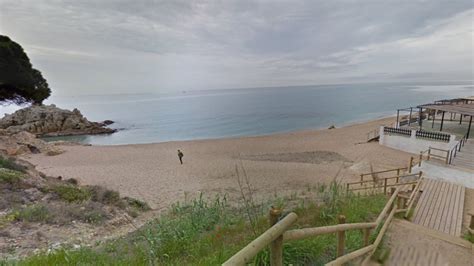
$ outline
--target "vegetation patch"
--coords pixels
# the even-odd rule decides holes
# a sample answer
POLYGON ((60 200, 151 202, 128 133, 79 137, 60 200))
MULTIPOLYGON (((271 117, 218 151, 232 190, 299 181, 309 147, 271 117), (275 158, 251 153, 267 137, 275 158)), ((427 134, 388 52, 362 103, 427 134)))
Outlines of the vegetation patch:
MULTIPOLYGON (((149 223, 128 236, 119 239, 108 241, 94 248, 83 248, 79 250, 62 250, 47 254, 38 254, 19 262, 19 265, 82 264, 115 264, 126 265, 145 264, 188 265, 216 265, 221 264, 245 246, 268 228, 267 214, 270 206, 285 203, 285 211, 295 211, 299 218, 293 228, 312 227, 336 224, 338 214, 345 214, 347 223, 373 221, 383 208, 387 200, 385 195, 360 196, 352 195, 342 195, 340 186, 335 185, 320 187, 316 193, 314 200, 308 201, 297 199, 291 202, 287 199, 272 200, 249 210, 244 207, 234 207, 228 204, 226 197, 217 197, 212 200, 205 200, 202 196, 186 204, 176 204, 163 216, 149 223), (250 216, 257 218, 250 221, 250 216)), ((284 264, 307 265, 316 265, 323 264, 335 258, 336 237, 333 233, 299 241, 284 242, 284 264)), ((363 244, 362 230, 346 231, 346 253, 361 248, 363 244)), ((255 257, 253 265, 269 265, 269 250, 264 250, 255 257)))
POLYGON ((5 169, 7 168, 0 168, 0 183, 2 183, 12 185, 18 184, 24 176, 24 174, 15 170, 5 169))
POLYGON ((50 222, 52 218, 52 217, 46 205, 40 204, 34 204, 13 212, 14 218, 15 216, 15 220, 19 221, 30 222, 50 222))
POLYGON ((52 188, 52 191, 61 199, 68 202, 82 202, 91 198, 91 194, 90 190, 70 185, 57 185, 52 188))
POLYGON ((4 168, 17 171, 20 172, 24 172, 26 171, 26 167, 22 165, 17 163, 13 158, 3 158, 5 157, 0 156, 0 168, 4 168))

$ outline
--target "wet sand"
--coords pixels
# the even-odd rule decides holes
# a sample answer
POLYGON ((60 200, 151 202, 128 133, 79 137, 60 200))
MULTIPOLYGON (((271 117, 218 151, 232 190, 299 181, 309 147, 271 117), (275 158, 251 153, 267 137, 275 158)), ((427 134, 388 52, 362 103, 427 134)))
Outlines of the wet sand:
POLYGON ((134 197, 146 201, 155 209, 163 209, 176 202, 201 192, 207 195, 222 194, 226 193, 231 198, 238 198, 240 193, 236 172, 238 166, 242 177, 241 165, 246 171, 249 181, 257 196, 264 198, 270 195, 284 195, 321 183, 328 183, 335 179, 342 180, 355 179, 358 174, 368 171, 370 163, 378 170, 405 166, 408 162, 410 154, 382 146, 376 142, 366 143, 367 132, 376 129, 381 125, 393 122, 393 117, 368 122, 330 130, 311 130, 263 136, 209 140, 204 140, 113 146, 61 146, 66 152, 56 156, 47 156, 40 154, 30 155, 24 158, 36 165, 38 170, 48 175, 77 179, 82 185, 101 185, 118 191, 124 196, 134 197), (177 155, 178 148, 184 152, 184 165, 180 164, 177 155))

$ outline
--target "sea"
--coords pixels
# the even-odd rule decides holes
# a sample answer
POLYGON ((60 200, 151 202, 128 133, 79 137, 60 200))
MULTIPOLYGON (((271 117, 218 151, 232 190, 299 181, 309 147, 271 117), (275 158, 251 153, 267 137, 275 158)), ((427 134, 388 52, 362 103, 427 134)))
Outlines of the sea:
MULTIPOLYGON (((457 82, 453 83, 404 83, 358 84, 300 86, 192 91, 182 91, 174 93, 124 94, 101 95, 63 96, 53 95, 44 104, 54 103, 61 108, 73 109, 77 108, 91 121, 113 120, 112 128, 119 129, 116 133, 108 135, 81 136, 50 138, 46 140, 71 140, 94 145, 116 145, 204 139, 209 139, 263 135, 311 129, 323 129, 333 125, 337 127, 395 115, 397 109, 414 106, 439 100, 474 95, 474 85, 470 82, 457 82)), ((19 107, 12 106, 0 107, 1 113, 10 113, 19 107)))

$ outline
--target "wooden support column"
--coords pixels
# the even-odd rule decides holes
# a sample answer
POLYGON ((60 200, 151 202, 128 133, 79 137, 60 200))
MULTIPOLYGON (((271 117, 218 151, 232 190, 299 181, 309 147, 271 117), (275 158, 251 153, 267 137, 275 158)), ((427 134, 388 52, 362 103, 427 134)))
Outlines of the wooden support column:
POLYGON ((408 125, 410 126, 411 125, 412 113, 412 107, 410 107, 410 111, 408 125))
MULTIPOLYGON (((344 230, 342 231, 337 232, 337 253, 336 257, 339 257, 344 255, 345 245, 345 232, 344 230)), ((346 221, 346 217, 343 215, 339 215, 338 218, 338 223, 340 224, 344 224, 346 221)))
POLYGON ((470 132, 471 128, 472 120, 472 116, 470 116, 469 125, 468 126, 468 130, 466 135, 466 139, 469 139, 470 132))
MULTIPOLYGON (((273 241, 270 245, 270 265, 273 266, 282 266, 283 264, 283 235, 281 235, 273 241)), ((270 227, 271 227, 277 223, 279 218, 281 214, 281 210, 279 209, 272 208, 270 211, 269 217, 270 227)))
POLYGON ((463 114, 460 114, 460 119, 459 123, 461 126, 462 122, 463 114))
POLYGON ((434 124, 436 116, 437 110, 434 110, 433 118, 431 119, 433 119, 432 124, 432 128, 434 128, 434 124))
POLYGON ((399 109, 397 109, 397 121, 396 128, 399 128, 399 109))
POLYGON ((422 128, 422 109, 424 108, 420 107, 419 110, 419 123, 420 131, 422 128))
POLYGON ((363 232, 364 238, 364 246, 368 246, 370 243, 370 239, 371 229, 369 228, 365 228, 363 232))
POLYGON ((445 111, 442 112, 442 118, 441 120, 440 131, 444 130, 443 129, 443 125, 444 121, 445 111))

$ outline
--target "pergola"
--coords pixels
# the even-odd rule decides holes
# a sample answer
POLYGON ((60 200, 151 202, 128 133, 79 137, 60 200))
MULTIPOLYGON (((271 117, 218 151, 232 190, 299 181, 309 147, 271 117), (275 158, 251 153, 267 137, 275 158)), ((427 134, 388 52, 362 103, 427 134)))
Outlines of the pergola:
MULTIPOLYGON (((428 110, 433 110, 442 112, 442 116, 441 120, 440 131, 444 130, 443 129, 444 118, 446 112, 453 114, 460 114, 460 125, 464 116, 469 116, 469 122, 468 129, 466 134, 466 138, 469 138, 473 116, 474 116, 474 104, 472 104, 474 97, 466 97, 468 98, 463 98, 448 100, 438 101, 433 104, 427 104, 418 106, 420 114, 423 112, 423 109, 428 110)), ((419 121, 420 128, 422 124, 422 118, 419 121)), ((434 125, 434 118, 432 124, 434 125)))

